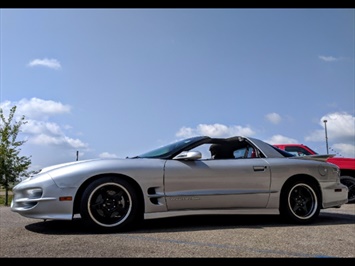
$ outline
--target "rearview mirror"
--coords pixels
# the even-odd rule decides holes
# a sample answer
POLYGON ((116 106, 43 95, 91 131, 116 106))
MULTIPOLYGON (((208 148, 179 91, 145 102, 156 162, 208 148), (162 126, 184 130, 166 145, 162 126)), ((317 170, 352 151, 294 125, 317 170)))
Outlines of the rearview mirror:
POLYGON ((201 152, 197 151, 184 151, 182 152, 173 158, 175 160, 197 160, 202 158, 202 156, 201 152))

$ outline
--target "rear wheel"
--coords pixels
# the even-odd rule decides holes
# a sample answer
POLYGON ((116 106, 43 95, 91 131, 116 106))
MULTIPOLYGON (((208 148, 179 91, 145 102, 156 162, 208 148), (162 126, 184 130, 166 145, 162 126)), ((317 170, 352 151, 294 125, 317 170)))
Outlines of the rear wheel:
POLYGON ((121 178, 108 176, 96 180, 87 187, 83 194, 80 214, 86 226, 93 228, 104 230, 113 230, 117 231, 121 230, 125 230, 133 226, 140 216, 137 196, 136 192, 130 184, 125 180, 121 178))
POLYGON ((341 176, 340 179, 341 183, 347 186, 349 190, 348 193, 348 203, 355 203, 355 178, 350 176, 341 176))
POLYGON ((293 181, 286 185, 281 194, 280 210, 280 214, 289 221, 294 222, 300 224, 307 224, 312 222, 319 216, 321 200, 320 199, 320 192, 318 187, 314 184, 308 181, 300 180, 296 181, 293 181))

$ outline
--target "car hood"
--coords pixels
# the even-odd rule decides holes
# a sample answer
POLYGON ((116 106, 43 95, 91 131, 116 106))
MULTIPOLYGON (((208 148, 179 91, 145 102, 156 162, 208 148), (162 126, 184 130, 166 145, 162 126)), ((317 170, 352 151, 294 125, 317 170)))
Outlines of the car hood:
POLYGON ((92 161, 99 160, 101 159, 89 159, 87 160, 77 161, 64 163, 60 164, 53 165, 45 167, 38 171, 37 173, 45 173, 56 169, 61 168, 72 165, 80 164, 92 161))

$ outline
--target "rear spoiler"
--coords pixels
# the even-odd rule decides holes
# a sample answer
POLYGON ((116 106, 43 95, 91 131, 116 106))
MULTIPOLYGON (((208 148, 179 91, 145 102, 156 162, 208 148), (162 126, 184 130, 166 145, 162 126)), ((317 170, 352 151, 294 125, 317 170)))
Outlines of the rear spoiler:
POLYGON ((291 159, 295 159, 312 160, 326 162, 327 160, 328 159, 333 157, 337 154, 328 154, 320 155, 316 154, 318 155, 311 155, 301 156, 287 157, 291 159))

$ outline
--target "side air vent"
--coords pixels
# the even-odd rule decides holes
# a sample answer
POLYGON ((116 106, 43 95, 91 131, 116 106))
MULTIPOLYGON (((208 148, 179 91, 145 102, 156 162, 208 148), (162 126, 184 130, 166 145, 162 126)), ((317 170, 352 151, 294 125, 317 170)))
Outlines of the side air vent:
POLYGON ((160 188, 155 187, 151 187, 147 189, 148 196, 149 198, 151 203, 155 205, 159 205, 162 203, 159 203, 160 198, 164 197, 164 194, 160 192, 156 191, 160 188))

